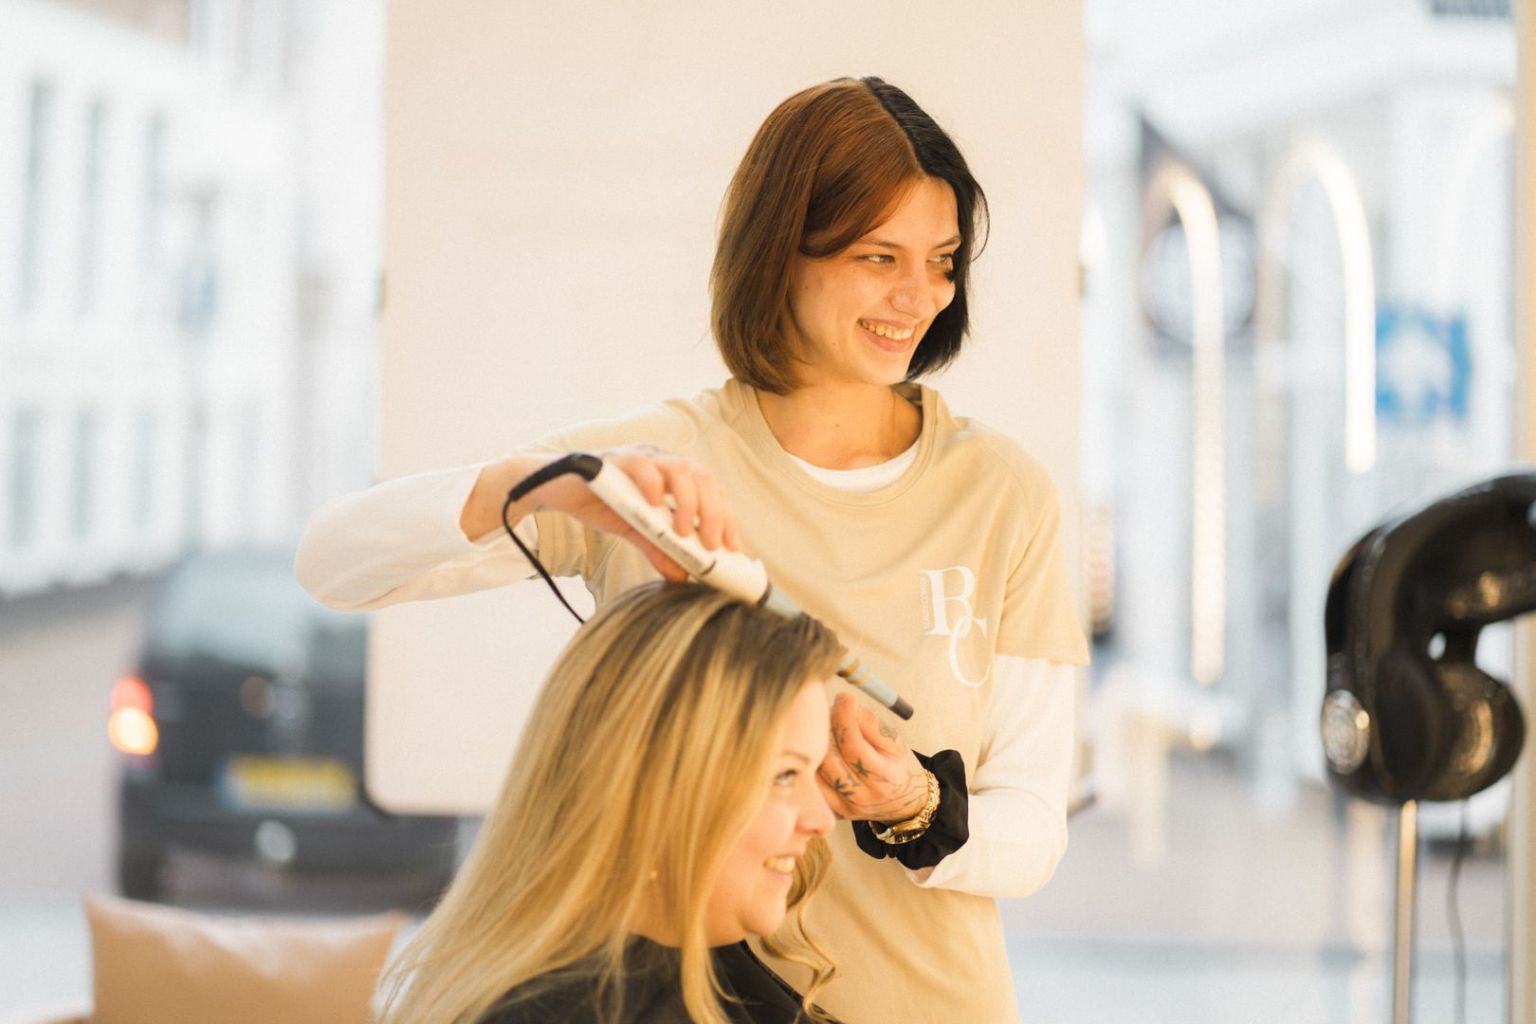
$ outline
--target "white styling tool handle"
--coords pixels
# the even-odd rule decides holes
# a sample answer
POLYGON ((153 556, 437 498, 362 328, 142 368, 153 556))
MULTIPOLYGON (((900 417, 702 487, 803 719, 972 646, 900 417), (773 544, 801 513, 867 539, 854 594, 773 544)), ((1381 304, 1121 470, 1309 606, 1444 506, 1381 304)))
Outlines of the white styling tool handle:
POLYGON ((649 504, 633 480, 621 469, 605 462, 602 469, 588 482, 591 490, 616 513, 643 536, 695 578, 750 604, 760 604, 770 589, 767 573, 762 563, 743 554, 723 548, 712 550, 705 548, 695 535, 681 537, 672 530, 674 514, 668 507, 649 504))

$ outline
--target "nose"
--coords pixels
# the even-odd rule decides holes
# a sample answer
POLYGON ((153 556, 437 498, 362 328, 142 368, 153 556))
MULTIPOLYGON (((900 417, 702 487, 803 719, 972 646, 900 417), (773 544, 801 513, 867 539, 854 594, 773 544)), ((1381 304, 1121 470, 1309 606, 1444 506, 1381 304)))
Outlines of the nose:
POLYGON ((801 831, 814 835, 825 835, 834 827, 836 818, 819 787, 813 783, 803 791, 797 825, 801 831))
MULTIPOLYGON (((938 286, 931 279, 925 267, 917 266, 907 269, 896 282, 890 299, 893 309, 903 315, 922 321, 928 320, 947 304, 947 298, 936 293, 938 286)), ((945 287, 952 287, 948 281, 943 281, 945 287)))

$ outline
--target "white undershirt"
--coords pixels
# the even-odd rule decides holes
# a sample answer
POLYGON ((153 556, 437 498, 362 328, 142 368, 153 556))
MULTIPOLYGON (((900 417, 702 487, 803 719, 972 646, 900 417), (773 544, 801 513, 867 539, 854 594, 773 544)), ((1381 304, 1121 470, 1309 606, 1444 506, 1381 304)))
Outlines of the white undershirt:
POLYGON ((884 488, 899 479, 915 461, 918 453, 918 442, 914 441, 910 447, 892 459, 872 466, 841 470, 816 466, 786 451, 790 459, 804 471, 822 484, 850 493, 868 493, 884 488))

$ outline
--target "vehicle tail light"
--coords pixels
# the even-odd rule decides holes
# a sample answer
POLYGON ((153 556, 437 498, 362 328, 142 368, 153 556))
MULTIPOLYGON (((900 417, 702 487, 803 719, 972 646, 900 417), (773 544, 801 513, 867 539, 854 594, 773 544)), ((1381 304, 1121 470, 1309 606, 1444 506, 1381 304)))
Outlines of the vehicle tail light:
POLYGON ((108 724, 109 739, 115 748, 125 754, 143 756, 154 753, 158 745, 158 728, 153 717, 153 696, 148 686, 142 679, 126 675, 115 683, 111 693, 111 712, 108 724))
POLYGON ((111 707, 114 711, 124 708, 136 708, 147 714, 153 714, 153 695, 147 683, 141 678, 132 675, 122 677, 115 683, 111 693, 111 707))

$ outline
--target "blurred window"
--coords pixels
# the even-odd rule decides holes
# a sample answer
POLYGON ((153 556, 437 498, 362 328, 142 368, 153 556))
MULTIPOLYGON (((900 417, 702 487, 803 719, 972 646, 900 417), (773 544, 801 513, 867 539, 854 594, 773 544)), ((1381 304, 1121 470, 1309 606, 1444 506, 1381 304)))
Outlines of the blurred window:
POLYGON ((267 490, 263 485, 262 474, 262 427, 260 409, 253 405, 248 405, 241 412, 239 423, 238 462, 241 481, 241 528, 243 533, 250 535, 260 531, 260 518, 257 512, 262 496, 267 490))
POLYGON ((79 412, 76 418, 74 437, 72 507, 71 514, 71 529, 75 539, 84 539, 90 536, 95 525, 96 489, 100 482, 98 451, 100 430, 99 413, 94 409, 86 409, 79 412))
POLYGON ((79 284, 79 307, 82 312, 90 312, 96 305, 100 285, 102 232, 102 199, 108 114, 107 100, 98 97, 88 105, 86 119, 86 132, 80 219, 79 284))
POLYGON ((363 631, 363 619, 325 610, 306 595, 292 578, 291 557, 275 552, 268 557, 215 556, 190 562, 170 580, 149 620, 148 648, 160 656, 173 659, 201 657, 279 672, 296 669, 306 663, 305 642, 312 632, 330 639, 319 647, 332 649, 326 657, 337 660, 347 655, 346 642, 332 635, 363 631))
POLYGON ((211 54, 215 48, 216 13, 213 9, 216 0, 191 0, 189 15, 189 30, 188 34, 191 46, 195 51, 205 55, 211 54))
POLYGON ((143 225, 142 247, 146 269, 151 268, 160 255, 163 211, 165 203, 165 171, 167 136, 167 126, 165 114, 156 112, 149 120, 146 134, 143 225))
POLYGON ((48 196, 47 183, 51 169, 49 148, 52 140, 55 99, 54 86, 39 78, 32 83, 28 112, 24 194, 22 206, 22 233, 20 255, 20 307, 23 312, 30 312, 36 308, 41 279, 42 241, 48 196))
POLYGON ((1431 0, 1431 9, 1434 14, 1444 16, 1463 16, 1508 19, 1512 12, 1511 0, 1431 0))
POLYGON ((235 32, 234 47, 235 81, 244 84, 259 71, 260 32, 262 27, 260 4, 255 0, 235 0, 235 32))
POLYGON ((13 416, 11 446, 11 471, 8 483, 9 543, 12 548, 21 549, 27 547, 34 538, 38 493, 39 447, 41 439, 41 413, 35 409, 18 409, 13 416))
POLYGON ((141 409, 136 418, 133 442, 133 475, 132 524, 139 532, 146 529, 153 523, 156 504, 155 475, 157 461, 156 450, 158 443, 158 425, 153 409, 141 409))
POLYGON ((218 196, 213 191, 205 190, 191 200, 192 241, 180 269, 180 289, 178 297, 178 320, 183 330, 190 336, 201 338, 212 332, 219 313, 221 300, 221 285, 219 268, 214 250, 215 243, 218 196))
POLYGON ((295 87, 295 29, 294 22, 297 15, 293 9, 285 5, 278 10, 275 16, 275 24, 273 34, 271 59, 274 69, 273 78, 279 89, 290 90, 295 87))

